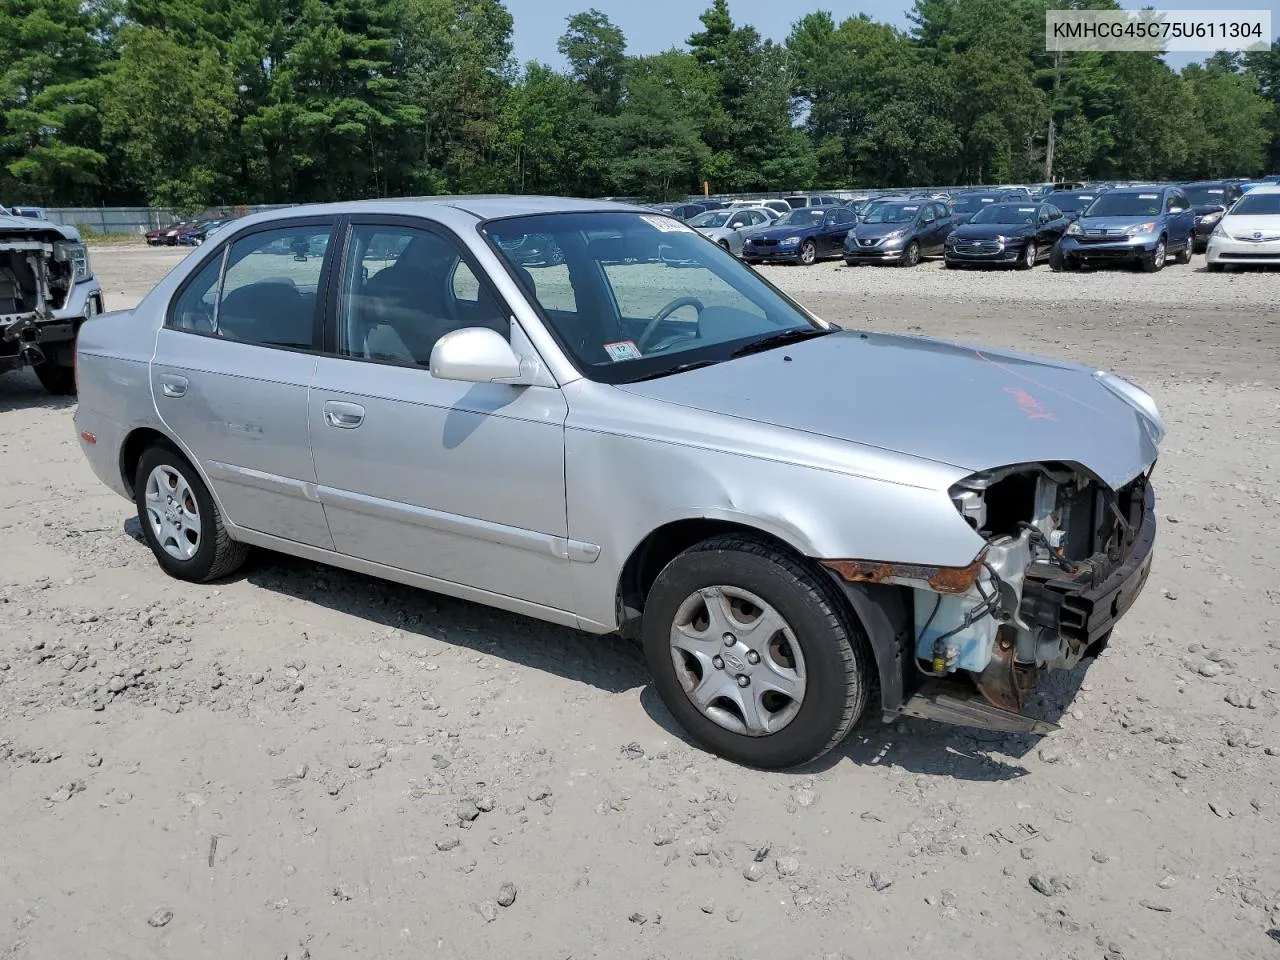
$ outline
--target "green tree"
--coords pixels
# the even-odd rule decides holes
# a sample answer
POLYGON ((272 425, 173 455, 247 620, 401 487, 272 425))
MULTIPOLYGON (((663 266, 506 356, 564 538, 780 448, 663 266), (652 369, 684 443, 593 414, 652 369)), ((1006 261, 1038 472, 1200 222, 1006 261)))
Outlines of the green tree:
POLYGON ((100 147, 100 86, 102 70, 112 55, 113 8, 104 0, 0 0, 0 49, 5 53, 0 65, 0 192, 47 204, 93 200, 101 196, 102 177, 108 159, 100 147))
POLYGON ((1234 175, 1257 175, 1263 172, 1270 139, 1274 107, 1258 94, 1257 77, 1240 71, 1240 57, 1220 53, 1203 64, 1190 64, 1182 71, 1181 78, 1191 99, 1196 144, 1183 173, 1201 177, 1218 177, 1234 175))
POLYGON ((224 162, 234 92, 231 75, 212 50, 196 50, 182 45, 168 33, 150 27, 126 26, 119 35, 120 57, 103 83, 103 132, 122 159, 122 177, 138 196, 151 203, 194 208, 236 197, 237 192, 224 162))
POLYGON ((616 112, 622 89, 626 65, 626 41, 622 30, 613 24, 607 15, 594 8, 567 18, 567 28, 558 41, 557 48, 570 64, 570 77, 590 93, 599 111, 610 115, 616 112))

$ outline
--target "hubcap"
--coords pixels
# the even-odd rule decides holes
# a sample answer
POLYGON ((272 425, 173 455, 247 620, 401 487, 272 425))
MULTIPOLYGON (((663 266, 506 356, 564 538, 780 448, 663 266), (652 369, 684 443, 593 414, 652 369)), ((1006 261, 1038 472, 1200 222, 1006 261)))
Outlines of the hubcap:
POLYGON ((1024 257, 1027 264, 1032 266, 1035 264, 1037 252, 1035 244, 1032 243, 1027 246, 1024 257))
POLYGON ((670 633, 671 653, 677 676, 690 702, 715 723, 736 733, 756 737, 777 733, 794 719, 802 704, 806 685, 806 671, 802 653, 791 628, 776 610, 760 598, 742 588, 721 585, 705 587, 687 597, 678 608, 670 633))
POLYGON ((1154 262, 1157 266, 1162 265, 1165 259, 1165 254, 1166 250, 1164 242, 1162 241, 1158 243, 1158 244, 1153 257, 1154 262))
POLYGON ((156 540, 168 555, 180 560, 190 560, 199 548, 201 532, 201 522, 198 505, 191 487, 177 469, 163 464, 153 469, 148 477, 144 494, 147 517, 156 540))
POLYGON ((813 247, 807 244, 801 251, 802 260, 806 263, 811 263, 815 258, 815 251, 813 247))

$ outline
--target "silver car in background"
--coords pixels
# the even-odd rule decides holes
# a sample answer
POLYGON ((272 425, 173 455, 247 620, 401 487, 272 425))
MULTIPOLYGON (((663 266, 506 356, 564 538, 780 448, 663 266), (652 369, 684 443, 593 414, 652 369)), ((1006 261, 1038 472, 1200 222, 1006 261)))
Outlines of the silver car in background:
POLYGON ((74 419, 83 451, 102 482, 133 502, 156 560, 171 576, 199 583, 232 574, 255 545, 590 631, 639 637, 661 699, 695 740, 731 760, 768 769, 804 763, 836 745, 865 711, 923 716, 990 729, 1042 732, 1052 727, 1021 711, 1038 671, 1069 667, 1102 644, 1145 584, 1156 522, 1150 477, 1164 428, 1152 397, 1120 377, 1076 365, 919 338, 840 329, 811 315, 745 264, 675 219, 624 204, 523 197, 469 197, 300 207, 244 217, 190 255, 135 308, 86 322, 79 337, 80 403, 74 419))
POLYGON ((744 238, 754 229, 770 225, 779 218, 779 214, 767 208, 731 208, 703 212, 688 221, 689 225, 738 257, 742 255, 744 238))

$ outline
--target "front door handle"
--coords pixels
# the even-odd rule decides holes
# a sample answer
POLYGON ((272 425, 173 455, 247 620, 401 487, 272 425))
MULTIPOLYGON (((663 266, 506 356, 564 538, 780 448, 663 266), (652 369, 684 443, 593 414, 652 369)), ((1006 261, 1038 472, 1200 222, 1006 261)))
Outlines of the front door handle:
POLYGON ((163 374, 158 377, 163 395, 170 398, 182 398, 185 394, 189 383, 187 378, 172 374, 163 374))
POLYGON ((365 409, 361 406, 354 403, 335 401, 328 401, 324 403, 323 410, 325 421, 329 426, 344 429, 353 429, 359 427, 363 422, 365 415, 365 409))

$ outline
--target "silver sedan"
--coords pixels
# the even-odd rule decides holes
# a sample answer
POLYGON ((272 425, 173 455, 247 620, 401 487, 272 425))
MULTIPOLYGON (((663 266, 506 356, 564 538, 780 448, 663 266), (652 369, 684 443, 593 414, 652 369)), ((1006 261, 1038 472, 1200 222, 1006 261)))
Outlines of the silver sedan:
POLYGON ((1070 666, 1101 646, 1144 586, 1156 528, 1150 474, 1164 429, 1153 399, 1134 384, 1091 368, 921 338, 840 329, 813 316, 715 243, 673 218, 624 204, 521 197, 464 197, 295 207, 236 220, 184 260, 135 308, 86 321, 78 337, 78 442, 101 481, 132 503, 159 566, 178 579, 201 583, 230 575, 259 546, 598 633, 639 638, 658 694, 693 739, 741 764, 772 768, 804 763, 838 744, 863 712, 925 716, 987 729, 1044 732, 1052 726, 1022 711, 1037 672, 1070 666))
POLYGON ((779 218, 774 210, 763 207, 736 208, 708 211, 691 219, 688 224, 737 256, 741 257, 744 239, 752 230, 767 226, 779 218))

